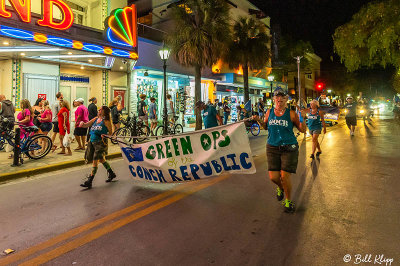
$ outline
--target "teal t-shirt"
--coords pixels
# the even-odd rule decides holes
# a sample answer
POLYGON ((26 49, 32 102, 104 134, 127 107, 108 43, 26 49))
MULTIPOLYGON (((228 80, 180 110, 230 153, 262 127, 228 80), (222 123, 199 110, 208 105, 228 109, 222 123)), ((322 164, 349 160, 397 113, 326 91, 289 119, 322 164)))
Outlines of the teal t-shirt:
POLYGON ((205 110, 203 110, 203 118, 205 129, 210 128, 218 126, 217 117, 216 118, 217 112, 217 111, 215 107, 209 104, 205 110))
POLYGON ((107 134, 108 132, 108 130, 106 126, 105 125, 104 120, 98 123, 98 120, 96 119, 92 126, 90 130, 90 141, 93 143, 97 142, 101 140, 102 140, 101 135, 103 134, 107 134))

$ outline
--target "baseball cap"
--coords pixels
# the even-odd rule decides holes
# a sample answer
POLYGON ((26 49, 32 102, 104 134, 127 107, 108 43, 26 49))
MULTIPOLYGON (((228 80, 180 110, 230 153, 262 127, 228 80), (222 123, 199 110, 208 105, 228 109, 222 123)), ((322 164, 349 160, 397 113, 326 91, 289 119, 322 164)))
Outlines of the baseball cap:
POLYGON ((275 90, 273 95, 276 96, 285 96, 288 94, 286 92, 280 89, 276 90, 275 90))
POLYGON ((84 103, 84 99, 83 98, 79 98, 74 101, 84 103))

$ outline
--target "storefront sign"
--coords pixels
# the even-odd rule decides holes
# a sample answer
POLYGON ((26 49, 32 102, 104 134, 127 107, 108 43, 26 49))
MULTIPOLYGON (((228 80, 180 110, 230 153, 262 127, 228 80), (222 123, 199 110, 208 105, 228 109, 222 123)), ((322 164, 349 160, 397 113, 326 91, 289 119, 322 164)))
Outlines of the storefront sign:
POLYGON ((120 144, 123 156, 129 167, 133 179, 164 183, 192 181, 228 173, 253 174, 256 170, 252 156, 249 141, 246 135, 245 124, 242 122, 186 134, 168 137, 142 144, 137 144, 130 146, 124 144, 120 144))
POLYGON ((46 100, 46 96, 48 95, 44 94, 38 94, 38 99, 46 100))
MULTIPOLYGON (((73 13, 71 9, 64 1, 60 0, 42 0, 42 19, 38 20, 37 24, 44 27, 49 27, 58 30, 64 30, 68 29, 72 26, 74 19, 73 13), (54 6, 57 6, 62 14, 62 19, 56 22, 53 18, 53 12, 54 6)), ((31 0, 26 0, 21 3, 21 0, 9 0, 14 9, 18 14, 20 20, 26 23, 31 23, 31 0)), ((6 0, 0 0, 0 16, 7 18, 9 18, 13 15, 5 8, 6 0)))

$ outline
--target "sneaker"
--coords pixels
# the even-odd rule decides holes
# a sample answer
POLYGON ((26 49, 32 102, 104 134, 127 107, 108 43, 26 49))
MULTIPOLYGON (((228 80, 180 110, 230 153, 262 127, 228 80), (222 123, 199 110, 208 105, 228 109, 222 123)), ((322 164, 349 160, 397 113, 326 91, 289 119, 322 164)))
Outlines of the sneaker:
POLYGON ((295 207, 293 202, 291 200, 285 199, 286 200, 282 203, 284 206, 284 211, 287 213, 293 213, 295 211, 295 207))
POLYGON ((284 197, 284 191, 278 187, 277 188, 277 199, 278 201, 282 201, 284 197))
POLYGON ((323 153, 321 152, 317 152, 316 155, 317 158, 323 153))
POLYGON ((316 159, 315 158, 314 154, 311 154, 310 158, 312 159, 316 159))
POLYGON ((354 132, 352 130, 350 133, 351 136, 354 136, 354 132))

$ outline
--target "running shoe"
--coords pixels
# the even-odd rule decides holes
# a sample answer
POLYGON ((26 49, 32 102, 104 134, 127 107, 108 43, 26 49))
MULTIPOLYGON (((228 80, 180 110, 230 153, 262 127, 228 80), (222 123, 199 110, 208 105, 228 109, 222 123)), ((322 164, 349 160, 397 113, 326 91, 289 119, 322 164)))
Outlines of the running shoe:
POLYGON ((316 155, 316 157, 318 157, 323 153, 321 152, 317 152, 316 155))
POLYGON ((284 191, 278 187, 277 188, 277 199, 278 201, 282 201, 282 200, 284 197, 284 191))
POLYGON ((287 213, 293 213, 295 211, 295 207, 293 202, 291 200, 285 199, 282 204, 284 205, 284 211, 287 213))
POLYGON ((315 158, 314 154, 311 154, 310 158, 312 159, 316 159, 315 158))

